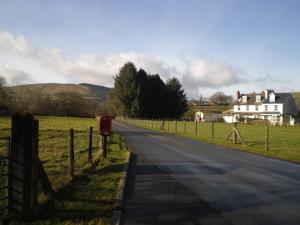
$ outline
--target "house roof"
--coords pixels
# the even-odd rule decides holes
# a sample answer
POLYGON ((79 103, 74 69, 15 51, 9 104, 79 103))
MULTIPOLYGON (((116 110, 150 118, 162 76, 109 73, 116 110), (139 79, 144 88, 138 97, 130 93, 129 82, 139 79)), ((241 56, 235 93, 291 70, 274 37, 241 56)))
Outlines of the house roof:
POLYGON ((265 99, 263 102, 264 104, 268 103, 272 104, 281 103, 285 103, 286 99, 290 97, 292 95, 289 93, 275 93, 275 102, 270 102, 269 99, 265 99))
POLYGON ((292 95, 289 93, 275 93, 275 102, 270 102, 269 98, 266 98, 265 99, 263 91, 262 93, 256 93, 254 92, 250 94, 242 94, 240 100, 236 100, 234 103, 234 105, 253 105, 270 104, 278 104, 285 103, 287 98, 292 95), (259 95, 261 96, 261 100, 260 102, 256 102, 256 96, 259 95), (243 96, 247 96, 247 102, 242 102, 242 98, 243 96))

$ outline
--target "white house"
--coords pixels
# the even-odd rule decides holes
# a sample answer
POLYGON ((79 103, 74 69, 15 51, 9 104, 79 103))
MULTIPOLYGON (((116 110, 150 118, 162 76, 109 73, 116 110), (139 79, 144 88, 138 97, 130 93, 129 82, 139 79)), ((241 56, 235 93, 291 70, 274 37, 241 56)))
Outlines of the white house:
POLYGON ((285 123, 291 124, 293 120, 293 116, 297 115, 298 110, 293 97, 290 93, 276 93, 272 90, 266 90, 261 93, 242 94, 238 91, 236 96, 236 100, 234 103, 233 112, 233 116, 237 121, 241 119, 253 119, 268 120, 272 124, 277 125, 281 125, 285 123))

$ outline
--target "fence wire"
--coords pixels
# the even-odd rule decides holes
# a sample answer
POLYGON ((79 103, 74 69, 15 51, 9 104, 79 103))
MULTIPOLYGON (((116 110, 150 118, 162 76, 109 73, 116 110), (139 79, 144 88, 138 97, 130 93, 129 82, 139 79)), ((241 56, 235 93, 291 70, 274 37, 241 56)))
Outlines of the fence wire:
MULTIPOLYGON (((45 130, 46 131, 40 130, 39 152, 39 156, 45 169, 51 183, 54 189, 56 190, 63 186, 70 181, 69 170, 69 159, 70 154, 69 147, 69 143, 70 139, 68 130, 53 131, 45 130)), ((77 175, 81 173, 84 168, 88 165, 88 138, 89 140, 88 130, 84 131, 83 130, 79 131, 74 130, 74 135, 74 174, 77 175)), ((94 152, 96 148, 97 149, 99 137, 98 136, 98 132, 94 130, 93 135, 93 144, 94 152)))

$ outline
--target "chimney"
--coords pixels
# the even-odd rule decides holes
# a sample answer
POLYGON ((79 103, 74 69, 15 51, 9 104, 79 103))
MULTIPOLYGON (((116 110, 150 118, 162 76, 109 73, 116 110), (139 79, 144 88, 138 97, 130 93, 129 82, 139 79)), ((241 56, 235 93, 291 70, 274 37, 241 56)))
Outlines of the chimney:
POLYGON ((264 90, 264 94, 266 99, 268 99, 270 94, 275 92, 273 91, 275 90, 271 90, 267 89, 268 90, 264 90))
POLYGON ((265 99, 268 99, 268 90, 264 90, 264 95, 265 99))
POLYGON ((240 93, 239 89, 236 93, 236 100, 239 100, 241 96, 240 93))

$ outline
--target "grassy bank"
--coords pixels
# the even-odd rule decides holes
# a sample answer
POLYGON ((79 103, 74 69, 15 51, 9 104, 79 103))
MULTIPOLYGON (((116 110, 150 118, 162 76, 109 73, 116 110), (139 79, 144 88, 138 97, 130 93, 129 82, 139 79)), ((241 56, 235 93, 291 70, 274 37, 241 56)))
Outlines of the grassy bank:
POLYGON ((164 133, 175 134, 206 142, 220 145, 238 149, 243 151, 247 151, 263 155, 287 160, 296 162, 300 162, 300 127, 283 127, 269 126, 269 151, 265 150, 265 125, 258 125, 238 124, 237 127, 247 145, 245 148, 241 143, 234 144, 226 139, 233 127, 232 124, 220 123, 214 123, 213 129, 211 123, 204 123, 196 124, 190 121, 185 122, 183 121, 177 121, 177 133, 176 130, 176 121, 164 121, 164 130, 161 130, 162 121, 140 120, 125 120, 119 119, 122 121, 145 128, 159 131, 164 133), (214 136, 212 139, 212 128, 214 136))
MULTIPOLYGON (((51 183, 56 193, 54 198, 46 201, 41 194, 39 201, 40 204, 37 212, 34 224, 109 224, 112 213, 115 197, 122 172, 123 167, 127 157, 127 153, 126 148, 121 138, 118 134, 114 134, 109 140, 107 161, 101 160, 99 164, 96 168, 92 168, 87 162, 88 156, 87 152, 88 140, 88 129, 91 125, 94 129, 93 138, 94 155, 99 147, 98 124, 95 119, 72 118, 48 117, 38 117, 40 124, 40 142, 39 155, 51 183), (72 181, 68 173, 68 142, 69 128, 75 129, 75 177, 72 181)), ((9 135, 10 131, 10 118, 0 118, 0 137, 9 135)), ((1 143, 0 150, 3 154, 5 148, 4 143, 1 143)), ((20 224, 19 220, 11 224, 20 224)))

